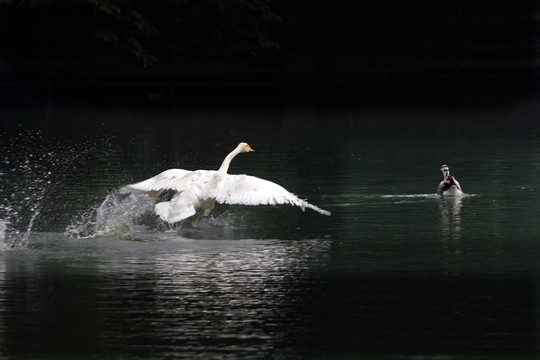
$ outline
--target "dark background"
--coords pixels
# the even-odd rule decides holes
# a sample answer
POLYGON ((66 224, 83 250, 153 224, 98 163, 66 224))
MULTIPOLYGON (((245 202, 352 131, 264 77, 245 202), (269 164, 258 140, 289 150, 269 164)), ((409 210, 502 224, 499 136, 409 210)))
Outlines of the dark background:
POLYGON ((97 102, 163 105, 224 102, 241 104, 247 101, 295 102, 304 101, 357 105, 389 102, 448 103, 470 102, 488 105, 493 102, 510 101, 536 93, 538 81, 539 0, 503 1, 463 1, 423 0, 408 2, 397 0, 360 1, 317 0, 273 1, 208 0, 204 1, 96 0, 55 1, 1 0, 0 5, 1 56, 0 65, 0 91, 5 103, 30 103, 48 107, 69 103, 97 102))

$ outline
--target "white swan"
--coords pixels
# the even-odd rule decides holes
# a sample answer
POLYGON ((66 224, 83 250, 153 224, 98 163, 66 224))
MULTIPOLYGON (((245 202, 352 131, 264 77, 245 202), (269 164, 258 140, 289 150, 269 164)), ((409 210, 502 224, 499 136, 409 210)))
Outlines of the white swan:
POLYGON ((437 194, 443 196, 462 196, 463 192, 459 183, 454 177, 450 175, 450 171, 448 165, 442 165, 440 170, 442 171, 444 180, 440 182, 438 187, 437 194))
POLYGON ((288 204, 301 207, 302 211, 309 208, 325 215, 332 214, 299 198, 279 185, 269 181, 248 175, 233 175, 227 174, 230 163, 234 157, 240 153, 255 151, 246 143, 242 142, 230 153, 225 158, 219 170, 201 170, 191 171, 180 169, 169 169, 153 177, 138 183, 128 185, 122 188, 120 192, 130 192, 138 194, 145 193, 155 200, 161 192, 168 189, 172 190, 176 193, 170 201, 160 202, 155 205, 155 210, 162 220, 172 223, 180 221, 195 214, 197 209, 202 209, 205 215, 209 214, 214 207, 215 202, 227 204, 254 205, 267 205, 288 204))

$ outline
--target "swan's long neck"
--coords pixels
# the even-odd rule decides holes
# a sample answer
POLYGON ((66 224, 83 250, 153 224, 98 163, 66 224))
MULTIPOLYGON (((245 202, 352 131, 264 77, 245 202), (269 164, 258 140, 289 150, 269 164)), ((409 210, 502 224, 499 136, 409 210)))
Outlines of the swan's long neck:
POLYGON ((239 148, 237 148, 234 150, 226 156, 218 171, 223 173, 227 173, 229 166, 233 158, 241 152, 239 148))

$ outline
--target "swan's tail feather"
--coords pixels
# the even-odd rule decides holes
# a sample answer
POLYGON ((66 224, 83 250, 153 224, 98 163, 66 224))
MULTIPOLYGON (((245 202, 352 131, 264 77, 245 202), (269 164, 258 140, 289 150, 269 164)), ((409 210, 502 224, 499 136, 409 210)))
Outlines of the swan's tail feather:
POLYGON ((304 210, 304 208, 309 208, 323 215, 330 216, 331 214, 331 212, 327 211, 307 202, 308 201, 303 201, 301 205, 302 210, 304 210))

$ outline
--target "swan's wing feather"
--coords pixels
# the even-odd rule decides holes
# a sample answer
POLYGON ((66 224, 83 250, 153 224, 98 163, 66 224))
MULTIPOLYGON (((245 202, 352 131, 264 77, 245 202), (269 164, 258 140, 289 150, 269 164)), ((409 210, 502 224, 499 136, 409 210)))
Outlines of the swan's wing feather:
POLYGON ((310 208, 322 214, 330 215, 330 212, 319 208, 297 197, 295 194, 291 193, 281 186, 270 181, 247 175, 227 175, 225 179, 221 182, 220 186, 208 193, 208 197, 213 197, 218 203, 246 205, 269 205, 288 204, 301 207, 303 209, 310 208))
POLYGON ((437 193, 438 195, 442 194, 443 190, 444 187, 446 182, 444 181, 446 180, 444 180, 440 182, 438 186, 437 193))
POLYGON ((298 198, 279 185, 269 181, 255 177, 246 175, 228 175, 221 184, 215 191, 214 196, 216 200, 221 203, 247 205, 266 205, 287 204, 293 202, 298 198))
POLYGON ((455 178, 454 181, 454 182, 457 187, 461 192, 462 190, 461 185, 459 183, 455 178))
POLYGON ((153 177, 140 182, 124 186, 121 190, 123 192, 134 192, 132 191, 145 192, 155 191, 157 192, 169 189, 179 192, 183 191, 191 181, 190 177, 195 173, 192 171, 181 169, 169 169, 153 177))

